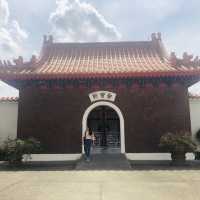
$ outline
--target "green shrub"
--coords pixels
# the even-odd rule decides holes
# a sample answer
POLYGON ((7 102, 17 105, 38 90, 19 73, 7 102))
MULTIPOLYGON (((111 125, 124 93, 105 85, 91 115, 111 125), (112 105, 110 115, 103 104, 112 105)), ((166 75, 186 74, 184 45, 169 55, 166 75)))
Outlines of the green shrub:
POLYGON ((195 136, 196 139, 199 144, 200 142, 200 130, 198 130, 195 136))
POLYGON ((161 137, 159 146, 164 150, 168 152, 184 152, 182 153, 190 152, 194 152, 196 149, 196 144, 192 141, 191 136, 188 132, 178 132, 176 133, 167 133, 161 137))
POLYGON ((5 161, 5 156, 6 158, 5 154, 5 151, 1 148, 3 147, 0 147, 0 161, 5 161))
POLYGON ((195 152, 194 151, 195 159, 196 160, 200 160, 200 128, 196 133, 194 138, 195 140, 196 145, 197 143, 197 148, 195 152))
POLYGON ((37 153, 39 153, 41 150, 41 145, 39 141, 33 138, 25 139, 24 140, 20 139, 12 139, 8 138, 4 143, 1 148, 2 156, 4 159, 5 160, 10 162, 8 163, 21 163, 23 158, 24 153, 25 154, 30 156, 30 154, 37 153))

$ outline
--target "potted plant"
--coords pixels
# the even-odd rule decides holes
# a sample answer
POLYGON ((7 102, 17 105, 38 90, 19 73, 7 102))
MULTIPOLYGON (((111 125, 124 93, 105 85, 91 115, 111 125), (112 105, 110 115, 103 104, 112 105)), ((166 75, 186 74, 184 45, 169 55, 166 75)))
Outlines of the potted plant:
POLYGON ((170 152, 171 154, 171 158, 173 163, 184 163, 186 159, 186 153, 189 152, 194 152, 196 149, 196 144, 192 141, 191 136, 188 132, 186 132, 180 131, 182 132, 171 133, 167 133, 163 135, 160 139, 160 145, 159 143, 160 148, 167 152, 170 152))
POLYGON ((1 146, 0 148, 0 161, 4 161, 5 159, 5 152, 1 146))
POLYGON ((39 153, 41 149, 41 145, 39 141, 33 138, 25 139, 24 140, 20 139, 12 139, 8 138, 1 147, 1 151, 5 161, 7 161, 11 164, 21 164, 23 160, 23 155, 25 154, 29 156, 34 153, 39 153))
POLYGON ((194 151, 195 159, 196 160, 200 160, 200 131, 199 129, 195 135, 194 140, 197 145, 197 148, 195 152, 194 151))

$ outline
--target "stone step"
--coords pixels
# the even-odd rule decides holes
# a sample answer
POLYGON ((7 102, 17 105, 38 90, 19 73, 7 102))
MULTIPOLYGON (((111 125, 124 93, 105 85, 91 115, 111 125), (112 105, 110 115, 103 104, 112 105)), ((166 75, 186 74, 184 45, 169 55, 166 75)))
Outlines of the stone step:
POLYGON ((94 154, 120 154, 121 150, 120 148, 116 147, 108 147, 110 148, 102 147, 94 147, 93 149, 92 147, 91 153, 94 154))
POLYGON ((131 166, 129 162, 126 158, 124 154, 96 154, 91 156, 91 161, 89 162, 85 161, 84 156, 81 157, 76 166, 76 170, 130 170, 131 168, 131 166))

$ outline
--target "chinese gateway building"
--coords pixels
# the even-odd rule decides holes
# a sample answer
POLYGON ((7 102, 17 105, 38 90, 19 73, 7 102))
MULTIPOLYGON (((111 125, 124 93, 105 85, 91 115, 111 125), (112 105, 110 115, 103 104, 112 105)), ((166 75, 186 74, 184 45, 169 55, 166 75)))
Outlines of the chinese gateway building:
POLYGON ((40 57, 37 59, 34 55, 29 62, 24 62, 22 56, 15 60, 15 65, 8 61, 0 61, 0 79, 19 89, 18 138, 35 137, 41 141, 47 153, 64 153, 73 154, 82 152, 82 136, 87 126, 91 127, 96 136, 96 151, 129 153, 158 152, 160 151, 158 146, 160 138, 163 134, 170 131, 174 132, 183 130, 190 131, 190 120, 188 96, 188 87, 199 80, 200 70, 200 62, 198 58, 193 59, 191 55, 184 53, 182 59, 178 59, 174 53, 168 56, 161 39, 161 34, 152 34, 151 41, 121 42, 91 43, 55 43, 52 36, 44 37, 43 45, 40 57))

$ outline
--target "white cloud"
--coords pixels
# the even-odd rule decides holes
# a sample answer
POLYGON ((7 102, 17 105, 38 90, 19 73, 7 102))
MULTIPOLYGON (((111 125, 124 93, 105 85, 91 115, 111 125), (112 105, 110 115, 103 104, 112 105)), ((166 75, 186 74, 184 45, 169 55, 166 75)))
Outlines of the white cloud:
POLYGON ((9 12, 8 2, 5 0, 0 0, 0 26, 5 25, 7 24, 10 13, 9 12))
POLYGON ((56 37, 59 41, 78 42, 82 42, 89 41, 87 42, 96 41, 109 41, 116 40, 120 39, 121 35, 117 30, 115 26, 106 21, 103 15, 101 15, 91 4, 84 2, 79 1, 81 0, 59 0, 56 2, 57 6, 55 12, 51 13, 50 18, 49 16, 49 21, 52 27, 52 32, 56 37))
POLYGON ((27 38, 27 34, 20 28, 19 24, 15 20, 10 26, 5 28, 3 27, 0 28, 0 52, 2 59, 10 58, 21 54, 23 53, 23 47, 22 49, 23 41, 23 40, 27 38))
MULTIPOLYGON (((136 5, 139 10, 142 11, 140 15, 143 15, 143 17, 150 16, 148 17, 152 17, 148 19, 151 20, 155 20, 159 21, 178 12, 181 8, 181 4, 183 3, 183 0, 175 0, 177 1, 171 0, 154 0, 152 4, 152 1, 142 0, 136 0, 136 5)), ((139 16, 139 13, 136 14, 139 16)))
POLYGON ((198 25, 197 27, 194 23, 194 25, 187 25, 187 29, 184 29, 186 28, 182 26, 174 28, 175 29, 169 32, 171 33, 168 34, 165 42, 167 47, 170 47, 170 50, 173 51, 177 52, 178 56, 182 56, 183 51, 184 52, 188 52, 190 54, 194 54, 194 56, 199 56, 200 49, 198 44, 200 43, 200 36, 199 38, 200 29, 198 25))
POLYGON ((159 31, 155 27, 157 24, 162 23, 166 26, 166 22, 163 22, 164 20, 177 14, 182 8, 182 4, 185 3, 184 0, 153 0, 155 1, 149 0, 109 0, 105 2, 107 3, 102 3, 102 1, 97 0, 94 2, 101 12, 102 12, 113 21, 118 24, 123 35, 127 36, 140 34, 140 38, 143 33, 146 32, 156 31, 159 31))
POLYGON ((10 32, 14 38, 17 42, 23 42, 24 39, 27 39, 28 35, 26 31, 21 28, 18 22, 14 20, 11 25, 10 32))
MULTIPOLYGON (((19 24, 16 20, 11 20, 10 17, 10 13, 8 3, 6 0, 0 0, 0 59, 9 59, 19 55, 23 53, 23 43, 24 41, 28 36, 25 30, 22 29, 19 24)), ((0 96, 18 96, 18 91, 15 89, 0 81, 0 96)))
MULTIPOLYGON (((188 24, 187 26, 187 30, 182 23, 180 27, 176 27, 172 30, 168 32, 170 32, 167 36, 166 41, 165 39, 166 47, 168 47, 169 51, 175 51, 178 57, 182 57, 183 52, 188 52, 188 54, 192 54, 194 57, 199 56, 200 56, 200 49, 198 44, 200 43, 200 36, 199 38, 200 28, 195 24, 188 24)), ((189 91, 192 93, 200 94, 200 82, 197 83, 189 88, 189 91)))
POLYGON ((9 3, 5 0, 0 0, 0 58, 3 59, 9 59, 17 56, 23 53, 23 43, 25 39, 27 39, 28 36, 25 30, 22 29, 19 24, 16 20, 10 20, 9 16, 10 16, 8 4, 9 3))

